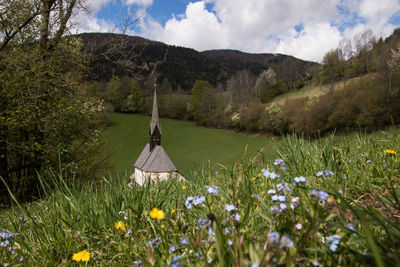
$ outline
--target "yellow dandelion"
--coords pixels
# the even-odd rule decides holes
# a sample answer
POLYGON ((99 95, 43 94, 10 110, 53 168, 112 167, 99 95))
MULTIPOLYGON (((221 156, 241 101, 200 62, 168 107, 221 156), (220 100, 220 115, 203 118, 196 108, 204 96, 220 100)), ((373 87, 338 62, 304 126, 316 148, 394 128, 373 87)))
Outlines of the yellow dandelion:
POLYGON ((87 251, 86 250, 78 252, 73 255, 72 260, 77 261, 75 262, 80 262, 80 261, 84 262, 88 262, 90 259, 90 253, 87 251))
POLYGON ((149 213, 150 217, 154 219, 160 220, 164 218, 165 213, 161 210, 156 209, 158 208, 153 208, 149 213))
POLYGON ((125 224, 121 221, 119 221, 114 224, 115 228, 116 229, 121 231, 125 233, 127 228, 127 224, 125 224))
POLYGON ((165 225, 163 224, 159 227, 162 229, 166 228, 165 227, 165 225))
POLYGON ((394 155, 392 156, 397 156, 398 154, 395 150, 391 149, 385 149, 384 152, 385 154, 394 155))
POLYGON ((174 209, 173 209, 171 210, 171 214, 173 214, 177 211, 174 209))
POLYGON ((184 184, 181 188, 183 189, 181 190, 186 190, 187 188, 186 184, 185 186, 184 184))

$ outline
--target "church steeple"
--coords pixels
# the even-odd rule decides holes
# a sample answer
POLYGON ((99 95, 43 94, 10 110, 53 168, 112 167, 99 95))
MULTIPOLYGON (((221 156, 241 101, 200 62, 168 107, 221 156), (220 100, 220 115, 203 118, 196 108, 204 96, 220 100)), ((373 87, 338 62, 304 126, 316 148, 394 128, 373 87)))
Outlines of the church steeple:
POLYGON ((150 151, 151 151, 157 146, 161 145, 161 126, 159 120, 158 110, 157 101, 156 88, 154 91, 154 95, 152 113, 152 118, 150 124, 150 151))

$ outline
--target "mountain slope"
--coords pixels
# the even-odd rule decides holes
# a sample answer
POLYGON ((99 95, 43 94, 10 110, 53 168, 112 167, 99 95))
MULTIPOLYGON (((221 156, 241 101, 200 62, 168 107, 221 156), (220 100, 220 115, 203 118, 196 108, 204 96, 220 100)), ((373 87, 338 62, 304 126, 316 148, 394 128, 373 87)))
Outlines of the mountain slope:
POLYGON ((314 74, 313 70, 319 66, 317 63, 304 61, 290 56, 278 54, 253 54, 232 50, 212 50, 200 52, 193 49, 168 45, 160 42, 152 41, 140 37, 106 33, 84 33, 84 34, 75 35, 83 40, 83 48, 91 57, 90 68, 87 79, 108 81, 113 75, 118 76, 135 75, 138 79, 147 77, 153 71, 157 74, 157 82, 161 82, 164 78, 168 79, 174 89, 181 88, 186 91, 190 90, 196 80, 206 80, 215 86, 219 83, 223 84, 237 71, 246 69, 256 75, 273 65, 277 73, 277 78, 283 81, 293 81, 314 74))

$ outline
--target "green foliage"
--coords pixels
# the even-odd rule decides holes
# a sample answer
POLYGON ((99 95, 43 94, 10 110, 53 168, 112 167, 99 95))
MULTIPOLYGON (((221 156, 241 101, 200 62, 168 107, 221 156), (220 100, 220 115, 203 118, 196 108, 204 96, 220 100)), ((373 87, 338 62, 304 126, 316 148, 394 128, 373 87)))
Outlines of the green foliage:
POLYGON ((400 151, 398 128, 368 136, 360 135, 331 137, 311 142, 295 136, 283 138, 276 143, 276 161, 267 160, 261 153, 253 158, 244 158, 229 166, 224 166, 216 173, 210 169, 200 169, 186 176, 187 180, 180 182, 176 180, 138 186, 127 187, 125 177, 116 177, 112 180, 104 178, 101 183, 70 186, 65 183, 66 175, 62 170, 54 178, 57 190, 45 190, 46 198, 25 206, 17 205, 0 214, 1 229, 18 235, 8 238, 10 243, 0 247, 1 263, 31 265, 75 264, 71 257, 78 251, 87 250, 91 256, 88 264, 101 265, 130 265, 140 260, 144 266, 169 266, 173 264, 187 266, 249 266, 253 263, 263 266, 269 265, 306 266, 319 264, 323 266, 386 265, 396 265, 400 262, 398 241, 400 237, 399 220, 399 182, 400 158, 396 151, 400 151), (164 211, 163 218, 155 219, 148 213, 154 208, 164 211), (116 228, 117 223, 125 227, 116 228), (305 180, 297 180, 301 175, 305 180))
POLYGON ((216 101, 214 93, 215 90, 207 81, 197 80, 194 85, 191 92, 192 96, 191 109, 192 115, 196 121, 200 120, 204 118, 205 113, 209 112, 215 108, 216 101))
POLYGON ((37 183, 36 177, 38 172, 44 174, 43 178, 51 184, 50 178, 43 173, 50 171, 58 166, 59 156, 67 164, 74 167, 69 169, 79 175, 85 175, 86 179, 93 178, 101 168, 98 164, 101 159, 99 136, 99 130, 102 126, 101 118, 97 115, 103 110, 103 104, 95 100, 86 99, 78 94, 80 87, 80 77, 83 66, 81 60, 79 39, 67 39, 59 45, 54 53, 49 53, 44 56, 40 47, 36 45, 15 47, 1 53, 0 92, 1 105, 0 128, 0 144, 2 167, 1 174, 18 198, 30 199, 36 193, 37 183))

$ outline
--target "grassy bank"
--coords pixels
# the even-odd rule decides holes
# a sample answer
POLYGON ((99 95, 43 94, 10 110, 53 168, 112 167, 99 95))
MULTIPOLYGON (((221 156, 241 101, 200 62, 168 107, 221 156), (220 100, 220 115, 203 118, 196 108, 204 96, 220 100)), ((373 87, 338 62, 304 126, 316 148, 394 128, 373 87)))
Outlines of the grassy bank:
POLYGON ((4 229, 0 247, 0 263, 24 266, 49 265, 77 265, 77 258, 94 265, 128 266, 251 266, 281 265, 292 266, 334 266, 399 265, 400 215, 400 183, 399 130, 393 129, 368 135, 356 135, 326 138, 312 142, 296 137, 284 138, 274 145, 274 151, 281 160, 269 160, 259 154, 255 157, 244 158, 217 173, 206 168, 192 174, 196 178, 186 182, 170 181, 148 186, 128 188, 125 183, 106 180, 96 186, 88 184, 81 188, 66 186, 61 173, 56 178, 59 186, 56 191, 48 191, 47 198, 23 207, 16 206, 0 214, 0 229, 4 229))
MULTIPOLYGON (((201 127, 196 127, 193 122, 172 120, 168 119, 161 119, 162 135, 162 145, 177 168, 185 175, 190 173, 193 169, 200 168, 207 166, 209 161, 213 167, 218 163, 223 164, 230 164, 244 155, 245 149, 247 146, 247 155, 253 155, 262 148, 267 157, 272 157, 272 141, 270 137, 255 135, 248 135, 220 129, 213 129, 201 127)), ((131 174, 134 170, 133 165, 146 143, 149 143, 149 127, 150 117, 141 115, 115 113, 111 115, 111 125, 105 134, 105 139, 116 169, 122 174, 126 173, 131 174)))

